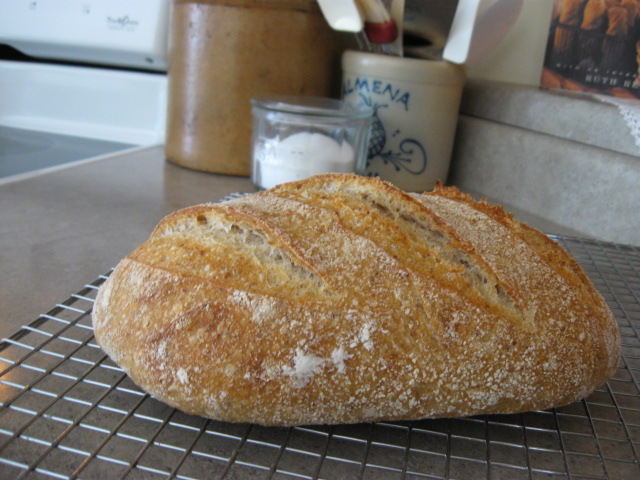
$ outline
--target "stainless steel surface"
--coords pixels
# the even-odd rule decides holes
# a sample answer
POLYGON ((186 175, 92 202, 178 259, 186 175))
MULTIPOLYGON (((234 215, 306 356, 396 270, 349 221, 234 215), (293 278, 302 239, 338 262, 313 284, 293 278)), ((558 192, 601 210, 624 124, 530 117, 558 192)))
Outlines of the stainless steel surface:
POLYGON ((430 479, 460 478, 527 479, 640 479, 640 249, 567 237, 554 237, 578 260, 610 306, 620 326, 624 355, 614 378, 583 401, 552 410, 513 415, 340 426, 310 426, 291 428, 265 428, 252 425, 223 423, 186 415, 170 408, 140 391, 94 342, 90 314, 97 289, 107 276, 100 277, 0 344, 0 478, 167 479, 227 478, 430 479))
POLYGON ((9 177, 58 166, 124 150, 134 146, 129 144, 95 139, 8 127, 0 125, 0 178, 9 177))

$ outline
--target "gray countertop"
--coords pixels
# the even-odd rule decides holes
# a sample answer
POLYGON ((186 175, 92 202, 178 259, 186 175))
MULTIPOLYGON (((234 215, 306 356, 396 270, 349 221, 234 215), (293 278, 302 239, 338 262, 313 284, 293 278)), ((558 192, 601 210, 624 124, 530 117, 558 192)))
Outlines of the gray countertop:
MULTIPOLYGON (((0 283, 0 338, 11 335, 22 326, 29 323, 114 266, 124 256, 145 240, 163 216, 182 207, 204 202, 217 201, 231 193, 253 191, 249 178, 217 175, 185 169, 166 162, 162 147, 152 147, 117 154, 18 181, 0 184, 0 283)), ((514 211, 525 221, 550 233, 571 234, 575 232, 522 212, 514 211)))
POLYGON ((0 185, 0 338, 11 334, 50 309, 99 275, 107 271, 145 239, 161 218, 172 211, 193 204, 218 200, 233 192, 253 189, 249 178, 216 175, 188 170, 166 162, 162 147, 151 147, 72 166, 30 178, 0 185))

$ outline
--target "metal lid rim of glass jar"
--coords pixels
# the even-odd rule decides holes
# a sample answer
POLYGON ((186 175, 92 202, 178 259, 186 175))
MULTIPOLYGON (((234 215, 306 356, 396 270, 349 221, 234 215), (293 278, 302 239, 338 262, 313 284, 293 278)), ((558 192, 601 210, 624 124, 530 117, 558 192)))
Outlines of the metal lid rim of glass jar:
POLYGON ((300 114, 315 117, 365 118, 373 116, 373 109, 368 107, 364 108, 356 107, 352 104, 338 99, 319 97, 289 96, 264 96, 251 99, 251 104, 255 107, 274 112, 279 112, 289 114, 300 114))

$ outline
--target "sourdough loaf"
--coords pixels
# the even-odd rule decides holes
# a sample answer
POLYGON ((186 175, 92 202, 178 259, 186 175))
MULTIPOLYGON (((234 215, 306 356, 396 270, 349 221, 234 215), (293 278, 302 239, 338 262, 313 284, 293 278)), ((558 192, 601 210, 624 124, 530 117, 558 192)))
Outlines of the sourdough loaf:
POLYGON ((439 186, 431 193, 409 195, 380 180, 329 173, 219 204, 198 205, 173 213, 160 222, 148 240, 121 262, 100 289, 92 316, 98 344, 143 388, 155 397, 186 412, 221 420, 274 425, 337 423, 518 412, 563 405, 586 396, 614 373, 619 357, 619 335, 614 317, 577 263, 551 239, 518 221, 500 207, 475 201, 453 188, 439 186))

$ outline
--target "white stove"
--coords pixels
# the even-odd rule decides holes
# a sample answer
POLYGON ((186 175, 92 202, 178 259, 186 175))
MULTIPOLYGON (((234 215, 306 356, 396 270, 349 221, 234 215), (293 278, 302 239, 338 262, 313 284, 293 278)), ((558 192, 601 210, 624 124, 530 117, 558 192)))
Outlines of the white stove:
POLYGON ((0 5, 0 45, 10 46, 2 51, 21 53, 0 58, 0 183, 4 183, 83 161, 92 161, 114 153, 163 143, 165 127, 170 0, 149 0, 132 2, 128 0, 47 0, 1 0, 0 5))

